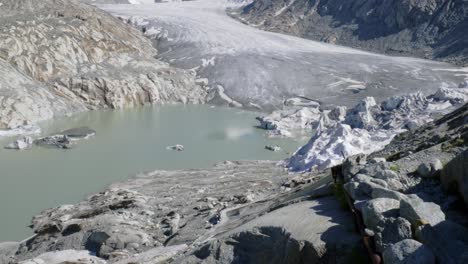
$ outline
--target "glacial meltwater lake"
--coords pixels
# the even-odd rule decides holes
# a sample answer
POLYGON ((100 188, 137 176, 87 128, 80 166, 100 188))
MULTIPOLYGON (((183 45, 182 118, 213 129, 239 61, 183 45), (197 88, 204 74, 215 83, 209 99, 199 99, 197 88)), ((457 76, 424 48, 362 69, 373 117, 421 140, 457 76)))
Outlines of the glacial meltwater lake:
POLYGON ((44 136, 74 127, 87 126, 96 130, 98 135, 89 139, 80 141, 72 150, 62 150, 37 147, 21 151, 2 149, 16 138, 0 138, 0 241, 19 241, 33 235, 28 226, 32 216, 47 208, 78 202, 90 194, 103 190, 110 183, 128 178, 140 172, 163 169, 203 168, 225 160, 248 160, 258 159, 279 160, 287 157, 303 143, 289 139, 272 139, 265 137, 265 131, 254 128, 257 123, 255 118, 259 113, 230 108, 212 107, 205 105, 169 105, 165 106, 144 107, 119 111, 97 111, 78 114, 71 117, 47 122, 41 124, 44 136), (166 146, 180 144, 185 145, 185 150, 180 152, 167 150, 166 146), (266 150, 265 145, 280 145, 283 151, 275 152, 266 150))

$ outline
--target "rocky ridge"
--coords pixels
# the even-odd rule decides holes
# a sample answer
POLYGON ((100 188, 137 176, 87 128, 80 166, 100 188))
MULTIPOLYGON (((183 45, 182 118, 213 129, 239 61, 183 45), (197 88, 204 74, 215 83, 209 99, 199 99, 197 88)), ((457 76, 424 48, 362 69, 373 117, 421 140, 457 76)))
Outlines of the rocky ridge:
POLYGON ((466 168, 468 159, 466 154, 467 148, 468 104, 461 108, 433 122, 423 126, 414 131, 401 134, 396 138, 384 150, 374 153, 369 157, 362 155, 352 157, 336 168, 344 189, 351 199, 353 206, 361 215, 366 228, 365 234, 372 239, 374 249, 383 256, 384 263, 464 263, 468 257, 464 253, 468 247, 466 236, 468 232, 468 223, 466 219, 466 191, 462 187, 458 189, 452 186, 464 186, 463 180, 468 176, 466 168))
POLYGON ((61 116, 84 110, 107 108, 122 108, 155 103, 201 103, 205 101, 206 93, 196 82, 192 73, 174 68, 153 58, 157 53, 149 41, 139 31, 128 26, 117 19, 93 7, 73 1, 59 0, 36 1, 28 0, 14 1, 2 0, 0 12, 1 17, 0 40, 0 68, 6 77, 0 84, 2 112, 0 116, 0 129, 13 129, 57 116, 61 116))
POLYGON ((394 0, 385 2, 370 0, 354 0, 345 2, 338 0, 320 0, 316 1, 296 0, 282 0, 278 1, 264 0, 256 0, 233 15, 250 24, 263 29, 290 34, 320 41, 359 48, 388 54, 401 55, 408 55, 441 60, 463 65, 467 65, 468 61, 467 37, 468 13, 468 6, 467 1, 439 0, 417 1, 413 0, 407 1, 394 0))

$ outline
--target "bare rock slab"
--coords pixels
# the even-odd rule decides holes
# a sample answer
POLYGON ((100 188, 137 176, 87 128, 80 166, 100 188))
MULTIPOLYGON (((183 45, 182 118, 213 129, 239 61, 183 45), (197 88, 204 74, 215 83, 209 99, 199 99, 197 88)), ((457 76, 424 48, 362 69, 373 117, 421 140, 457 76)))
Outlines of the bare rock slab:
POLYGON ((275 210, 222 235, 211 242, 201 247, 188 257, 175 263, 234 263, 255 263, 300 263, 300 259, 307 263, 325 263, 332 259, 339 263, 348 263, 351 251, 359 247, 360 243, 359 237, 353 231, 353 224, 351 215, 340 207, 340 203, 330 196, 311 201, 305 201, 275 210))

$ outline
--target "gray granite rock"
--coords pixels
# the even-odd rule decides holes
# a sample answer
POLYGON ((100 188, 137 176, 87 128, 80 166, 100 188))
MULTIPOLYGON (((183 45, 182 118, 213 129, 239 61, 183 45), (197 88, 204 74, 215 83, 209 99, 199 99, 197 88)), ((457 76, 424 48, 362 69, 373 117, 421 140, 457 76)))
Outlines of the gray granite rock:
POLYGON ((428 225, 420 226, 416 231, 416 238, 429 248, 436 256, 438 263, 451 264, 460 264, 468 262, 468 230, 464 227, 451 221, 446 220, 434 226, 428 225))
POLYGON ((357 174, 352 180, 352 181, 360 183, 369 183, 374 185, 378 185, 382 187, 387 188, 388 186, 387 182, 384 180, 374 178, 364 174, 357 174))
POLYGON ((345 184, 344 183, 343 187, 349 196, 354 200, 360 200, 364 198, 364 199, 367 197, 362 197, 362 194, 359 189, 360 183, 356 182, 349 182, 345 184))
POLYGON ((362 154, 358 155, 355 155, 351 157, 348 157, 343 163, 342 168, 342 172, 344 179, 346 182, 352 179, 362 168, 366 163, 366 160, 367 156, 362 154))
POLYGON ((284 207, 279 208, 254 219, 250 222, 244 223, 232 230, 222 233, 195 249, 187 255, 176 259, 173 263, 210 263, 214 264, 235 263, 267 263, 271 264, 294 263, 349 263, 353 255, 360 254, 360 238, 352 231, 352 219, 347 211, 342 210, 338 202, 332 197, 324 197, 315 200, 303 201, 284 207), (289 217, 294 215, 294 221, 289 217))
POLYGON ((388 247, 383 253, 383 259, 384 263, 389 264, 432 264, 436 263, 434 255, 429 248, 419 242, 411 239, 406 239, 388 247))
POLYGON ((400 216, 406 219, 415 227, 419 226, 423 223, 428 223, 433 226, 445 220, 445 215, 440 206, 434 203, 430 202, 425 202, 420 198, 416 195, 408 195, 406 199, 401 200, 400 216))
POLYGON ((394 244, 401 241, 405 239, 412 239, 412 233, 411 224, 404 218, 399 217, 397 218, 387 218, 382 221, 375 235, 376 248, 378 252, 382 253, 388 248, 394 244))
POLYGON ((387 218, 392 217, 398 217, 398 210, 400 206, 400 201, 394 199, 382 198, 377 198, 368 201, 362 208, 362 214, 364 222, 367 228, 376 231, 381 222, 387 218))
POLYGON ((405 195, 397 191, 395 191, 381 187, 376 187, 372 189, 372 198, 385 198, 394 199, 400 201, 403 199, 407 198, 406 197, 405 195))
POLYGON ((378 178, 379 179, 385 180, 392 179, 397 179, 399 176, 397 172, 390 170, 386 169, 377 172, 374 177, 378 178))
POLYGON ((454 159, 448 163, 442 171, 440 179, 443 187, 448 191, 457 192, 461 194, 466 204, 468 204, 468 150, 461 153, 454 159))

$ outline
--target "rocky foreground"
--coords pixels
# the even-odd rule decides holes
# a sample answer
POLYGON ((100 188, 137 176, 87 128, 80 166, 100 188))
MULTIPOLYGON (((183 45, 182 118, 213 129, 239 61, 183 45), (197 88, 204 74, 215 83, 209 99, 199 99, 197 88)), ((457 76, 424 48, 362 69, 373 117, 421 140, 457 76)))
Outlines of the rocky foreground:
POLYGON ((283 169, 270 162, 225 162, 207 170, 157 171, 139 175, 127 181, 114 184, 105 190, 76 205, 66 205, 45 211, 32 220, 32 228, 37 235, 20 243, 0 243, 1 260, 7 263, 61 263, 65 261, 82 261, 86 263, 156 263, 170 260, 179 263, 225 263, 243 260, 265 262, 267 257, 277 263, 283 263, 289 259, 319 260, 351 257, 354 250, 360 251, 359 237, 352 232, 352 221, 349 212, 342 210, 339 203, 331 197, 328 188, 332 179, 323 175, 303 175, 299 177, 289 174, 283 169), (311 196, 319 198, 315 200, 309 200, 311 196), (250 251, 255 246, 258 250, 250 251))
POLYGON ((271 162, 225 162, 209 169, 173 171, 156 171, 142 174, 126 181, 114 184, 107 189, 75 205, 65 205, 45 211, 33 218, 31 226, 36 235, 22 242, 0 243, 0 263, 217 263, 360 263, 380 259, 387 263, 466 263, 468 248, 468 226, 466 210, 466 183, 468 168, 468 104, 442 118, 396 137, 388 147, 369 156, 361 155, 350 157, 341 165, 333 168, 332 172, 292 174, 271 162), (356 229, 353 218, 359 223, 356 229))

